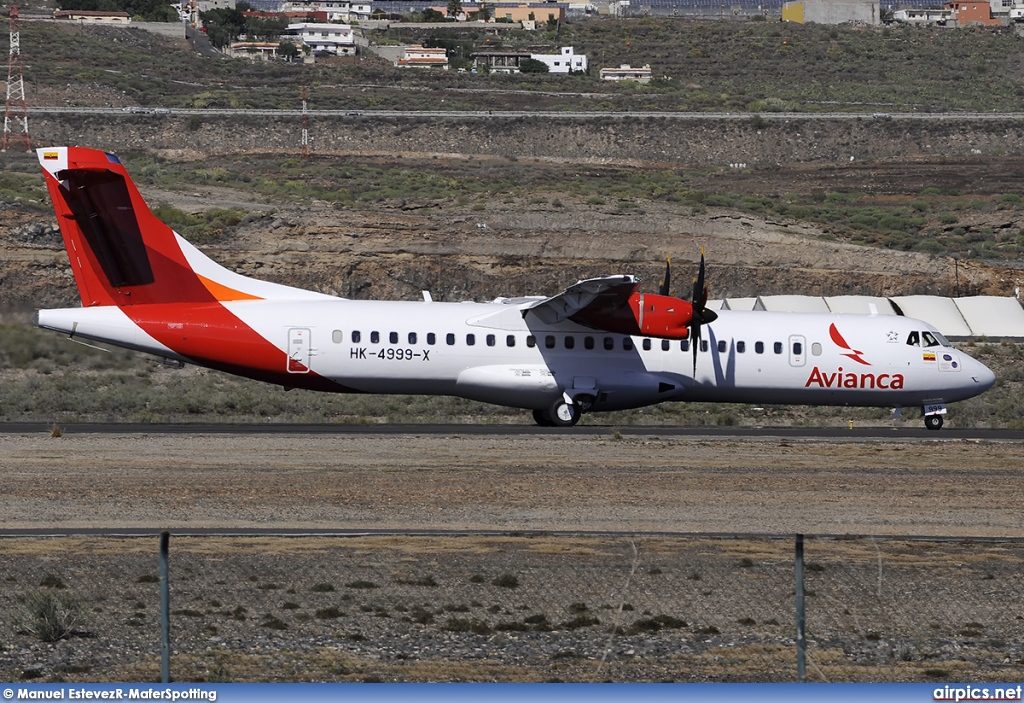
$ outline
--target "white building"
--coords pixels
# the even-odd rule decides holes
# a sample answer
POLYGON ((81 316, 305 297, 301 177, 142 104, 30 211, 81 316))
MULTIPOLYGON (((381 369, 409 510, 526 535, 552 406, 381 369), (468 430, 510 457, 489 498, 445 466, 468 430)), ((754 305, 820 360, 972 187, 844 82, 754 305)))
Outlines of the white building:
POLYGON ((649 83, 652 78, 652 71, 649 65, 638 68, 631 67, 629 64, 623 64, 618 68, 604 68, 600 69, 600 80, 618 81, 627 80, 643 83, 649 83))
POLYGON ((356 50, 352 27, 346 24, 304 23, 288 24, 288 33, 298 36, 303 47, 308 49, 315 54, 319 52, 326 52, 337 55, 354 55, 356 50))
POLYGON ((548 67, 549 73, 560 73, 565 74, 577 72, 586 72, 588 68, 587 55, 575 55, 573 47, 561 47, 559 54, 550 55, 536 54, 531 54, 531 58, 545 63, 548 67))
POLYGON ((943 26, 948 23, 952 25, 956 23, 956 19, 955 12, 951 10, 939 9, 908 9, 904 10, 898 10, 893 13, 893 21, 912 24, 922 24, 926 25, 935 24, 943 26))
POLYGON ((394 66, 400 67, 439 68, 443 70, 448 70, 449 66, 446 49, 442 48, 427 48, 420 45, 406 46, 400 57, 396 60, 394 66))
POLYGON ((132 21, 129 13, 125 12, 103 11, 58 10, 53 13, 54 19, 61 20, 70 20, 82 23, 111 24, 128 24, 132 21))
POLYGON ((328 22, 349 22, 369 19, 372 13, 372 6, 370 2, 351 2, 347 0, 286 0, 282 5, 282 12, 326 12, 328 22))
POLYGON ((207 12, 219 9, 236 9, 236 0, 195 0, 196 8, 199 13, 207 12))

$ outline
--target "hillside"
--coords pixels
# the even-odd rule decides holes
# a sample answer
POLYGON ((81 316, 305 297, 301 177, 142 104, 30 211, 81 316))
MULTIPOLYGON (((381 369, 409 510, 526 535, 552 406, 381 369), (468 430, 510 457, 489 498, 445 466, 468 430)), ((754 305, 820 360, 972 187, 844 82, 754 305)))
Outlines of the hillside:
MULTIPOLYGON (((702 195, 699 202, 685 198, 683 189, 658 172, 626 167, 433 158, 316 157, 305 163, 275 155, 205 155, 200 160, 167 161, 140 154, 121 154, 149 201, 161 214, 224 264, 247 274, 351 297, 416 299, 427 289, 439 300, 486 299, 502 295, 553 293, 582 277, 612 273, 637 273, 654 282, 660 277, 665 255, 673 255, 685 282, 702 246, 708 251, 714 296, 770 294, 1009 294, 1017 281, 1016 258, 984 261, 890 248, 866 248, 863 233, 848 222, 818 224, 766 211, 757 215, 749 205, 777 202, 797 210, 786 190, 808 192, 826 180, 847 194, 884 182, 874 202, 942 201, 945 196, 919 196, 922 182, 943 184, 945 167, 928 165, 847 169, 803 166, 758 174, 730 171, 686 172, 685 188, 702 195), (764 197, 747 203, 747 211, 714 205, 732 192, 764 197)), ((75 304, 77 298, 51 213, 10 206, 1 214, 8 229, 0 255, 0 308, 8 310, 75 304)), ((1024 211, 996 194, 1008 185, 994 168, 989 179, 976 178, 968 201, 992 204, 960 212, 958 222, 980 231, 1003 225, 1014 234, 1024 228, 1024 211)), ((23 180, 42 187, 33 163, 25 156, 23 180)))
MULTIPOLYGON (((603 117, 585 121, 553 117, 544 120, 350 116, 311 120, 312 158, 298 158, 296 119, 258 116, 198 116, 121 112, 111 115, 36 114, 32 126, 37 144, 78 143, 117 151, 157 213, 224 265, 246 274, 354 298, 416 299, 428 289, 436 300, 488 299, 504 295, 551 294, 585 276, 635 272, 654 288, 671 253, 680 293, 684 293, 701 247, 706 248, 712 296, 873 294, 1008 295, 1021 284, 1024 246, 1024 142, 1015 119, 922 121, 908 118, 832 120, 746 118, 738 120, 603 117)), ((130 30, 82 31, 40 25, 25 32, 57 43, 50 58, 25 61, 32 99, 49 105, 293 106, 298 77, 313 76, 315 106, 434 108, 529 107, 604 109, 723 107, 728 90, 699 105, 679 102, 682 94, 703 90, 668 81, 644 88, 602 85, 591 77, 574 77, 586 91, 557 93, 553 77, 488 77, 482 89, 479 76, 399 73, 373 60, 306 67, 197 59, 176 42, 130 30)), ((458 417, 523 419, 470 404, 402 398, 333 404, 189 371, 183 378, 93 357, 70 360, 13 327, 0 414, 8 419, 192 419, 260 416, 276 420, 458 417)), ((11 151, 0 156, 0 313, 24 323, 33 308, 76 305, 77 295, 33 155, 11 151)), ((964 422, 1019 427, 1017 350, 986 351, 1007 383, 959 411, 964 422)), ((803 421, 761 409, 659 408, 621 420, 717 424, 803 421)), ((962 32, 963 45, 987 50, 984 70, 995 97, 1017 54, 1013 36, 962 32)), ((688 50, 685 61, 694 60, 693 84, 735 86, 751 64, 750 51, 726 65, 722 47, 713 62, 688 50)), ((808 90, 787 71, 810 71, 784 53, 749 94, 750 101, 808 90)), ((900 83, 882 63, 831 84, 867 95, 880 86, 899 94, 900 83)), ((979 108, 959 75, 943 65, 929 91, 944 83, 948 100, 929 100, 929 106, 979 108)), ((623 33, 649 26, 636 22, 568 26, 565 31, 609 32, 602 47, 626 46, 623 33)), ((744 34, 748 26, 678 25, 706 42, 744 34)), ((808 48, 823 29, 758 26, 750 32, 802 32, 808 48)), ((634 56, 608 49, 607 61, 637 62, 634 56)), ((856 30, 838 29, 840 45, 857 37, 856 30)), ((858 421, 886 422, 877 411, 864 412, 858 421)), ((872 41, 886 38, 881 31, 861 33, 872 41)))
POLYGON ((507 32, 498 37, 474 31, 439 30, 368 34, 370 42, 445 45, 463 59, 479 47, 546 51, 569 45, 590 58, 590 75, 487 75, 456 72, 410 72, 397 69, 368 52, 355 59, 321 60, 314 64, 202 58, 192 53, 184 39, 170 39, 133 28, 85 27, 47 22, 23 22, 21 37, 28 100, 35 105, 299 108, 300 84, 309 85, 311 107, 323 109, 476 110, 517 109, 524 105, 545 110, 774 111, 930 112, 935 111, 1003 112, 1024 111, 1022 40, 1012 30, 936 29, 908 27, 868 28, 752 22, 698 22, 670 19, 615 20, 605 18, 566 23, 559 31, 507 32), (650 64, 657 79, 648 86, 604 82, 597 79, 600 66, 650 64))

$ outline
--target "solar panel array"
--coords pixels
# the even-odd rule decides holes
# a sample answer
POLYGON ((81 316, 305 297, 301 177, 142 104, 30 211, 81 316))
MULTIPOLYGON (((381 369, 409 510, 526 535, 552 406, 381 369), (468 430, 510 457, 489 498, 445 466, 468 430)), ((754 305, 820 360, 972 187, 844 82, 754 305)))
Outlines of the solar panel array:
MULTIPOLYGON (((708 14, 717 14, 737 8, 744 10, 780 11, 789 0, 632 0, 630 4, 653 7, 673 7, 696 10, 705 9, 715 11, 708 14)), ((943 4, 942 0, 888 0, 880 3, 884 9, 925 9, 929 8, 942 9, 943 4)))
POLYGON ((283 4, 282 0, 247 0, 248 4, 252 6, 253 10, 265 12, 281 12, 283 4))
POLYGON ((676 7, 681 9, 704 10, 710 10, 709 14, 717 15, 728 12, 736 8, 747 10, 773 10, 780 11, 785 0, 730 0, 726 1, 720 0, 632 0, 631 4, 652 7, 676 7))
MULTIPOLYGON (((756 11, 778 14, 787 0, 632 0, 631 5, 638 7, 674 7, 683 10, 690 10, 686 13, 692 16, 706 13, 710 16, 728 14, 737 9, 746 15, 756 11)), ((372 4, 374 9, 380 9, 386 12, 421 12, 427 8, 444 4, 442 0, 378 0, 372 4)), ((942 0, 890 0, 880 3, 883 8, 892 10, 911 9, 942 9, 942 0)), ((269 12, 280 12, 284 3, 283 0, 248 0, 253 9, 269 12)), ((567 2, 549 3, 558 6, 567 7, 567 2)))
MULTIPOLYGON (((631 4, 639 6, 676 8, 699 11, 704 9, 709 16, 717 16, 735 9, 741 9, 747 11, 758 10, 779 13, 787 0, 632 0, 631 4)), ((372 7, 387 12, 402 12, 421 11, 429 7, 443 4, 443 0, 379 0, 372 3, 372 7)), ((941 9, 943 3, 939 0, 890 0, 880 3, 886 9, 941 9)), ((281 11, 284 0, 248 0, 249 4, 256 10, 271 12, 281 11)), ((557 5, 567 5, 567 3, 550 3, 557 5)))

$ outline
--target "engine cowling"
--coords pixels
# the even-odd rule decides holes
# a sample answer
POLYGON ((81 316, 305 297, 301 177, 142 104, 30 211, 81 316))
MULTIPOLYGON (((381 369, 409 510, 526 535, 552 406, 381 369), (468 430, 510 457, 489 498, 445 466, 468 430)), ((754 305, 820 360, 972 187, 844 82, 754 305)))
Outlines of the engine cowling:
POLYGON ((685 339, 689 337, 689 327, 692 317, 692 304, 679 298, 657 294, 640 294, 634 295, 630 302, 640 334, 656 338, 685 339))

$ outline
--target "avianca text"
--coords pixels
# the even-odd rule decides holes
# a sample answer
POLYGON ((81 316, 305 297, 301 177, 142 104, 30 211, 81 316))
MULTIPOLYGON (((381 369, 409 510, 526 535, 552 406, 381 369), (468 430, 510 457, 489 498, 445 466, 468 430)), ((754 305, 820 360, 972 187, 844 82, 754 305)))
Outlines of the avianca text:
POLYGON ((824 372, 815 366, 805 384, 805 389, 815 385, 820 388, 869 389, 899 390, 904 388, 904 375, 899 373, 885 374, 844 372, 842 367, 831 373, 824 372))

